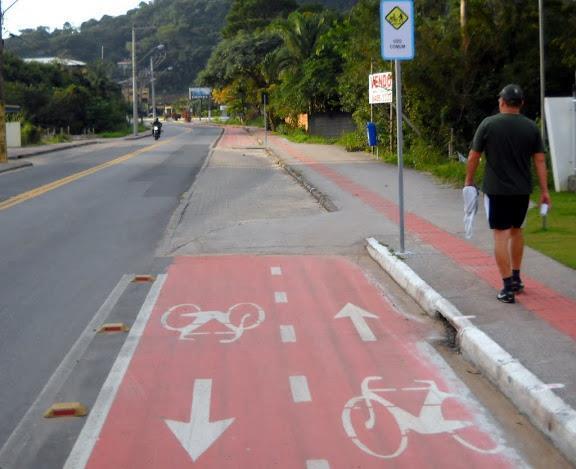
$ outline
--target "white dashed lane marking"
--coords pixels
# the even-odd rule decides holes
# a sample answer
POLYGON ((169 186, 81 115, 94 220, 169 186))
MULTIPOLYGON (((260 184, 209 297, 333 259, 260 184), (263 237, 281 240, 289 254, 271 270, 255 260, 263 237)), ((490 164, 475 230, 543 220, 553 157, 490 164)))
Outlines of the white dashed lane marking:
POLYGON ((286 292, 276 292, 274 293, 275 297, 275 302, 278 303, 287 303, 288 301, 286 292))
POLYGON ((301 375, 297 376, 289 376, 291 390, 293 399, 295 403, 307 402, 311 402, 312 399, 308 385, 307 378, 304 376, 301 375))
POLYGON ((297 342, 296 341, 296 335, 295 331, 294 326, 290 325, 281 325, 280 328, 281 339, 283 343, 297 342))
POLYGON ((280 267, 271 267, 271 275, 276 276, 280 276, 282 275, 282 271, 280 267))
POLYGON ((306 463, 306 469, 330 469, 330 466, 327 460, 307 460, 306 463))

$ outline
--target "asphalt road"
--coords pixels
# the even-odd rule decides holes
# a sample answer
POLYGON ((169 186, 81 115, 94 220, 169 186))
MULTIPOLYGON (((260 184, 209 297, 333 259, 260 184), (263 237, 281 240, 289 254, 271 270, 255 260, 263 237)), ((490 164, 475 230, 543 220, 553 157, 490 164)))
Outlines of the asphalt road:
POLYGON ((215 128, 188 128, 165 126, 165 132, 157 145, 150 139, 90 146, 31 158, 33 167, 0 175, 0 445, 2 446, 61 361, 119 280, 127 273, 152 274, 162 270, 164 261, 153 257, 156 247, 182 194, 189 188, 208 155, 210 146, 221 132, 215 128))

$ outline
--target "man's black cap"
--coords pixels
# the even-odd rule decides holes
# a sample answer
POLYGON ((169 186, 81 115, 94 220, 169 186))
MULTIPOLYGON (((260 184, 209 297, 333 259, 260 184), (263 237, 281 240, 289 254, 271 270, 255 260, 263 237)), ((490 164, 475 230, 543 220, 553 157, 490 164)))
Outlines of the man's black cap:
POLYGON ((501 90, 498 96, 502 98, 507 103, 513 105, 521 105, 524 98, 524 94, 520 86, 515 84, 508 84, 501 90))

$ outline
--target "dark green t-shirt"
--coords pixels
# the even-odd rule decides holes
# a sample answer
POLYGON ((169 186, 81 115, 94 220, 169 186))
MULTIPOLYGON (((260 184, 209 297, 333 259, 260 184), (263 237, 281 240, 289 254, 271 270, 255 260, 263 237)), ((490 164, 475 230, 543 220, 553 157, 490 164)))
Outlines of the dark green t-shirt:
POLYGON ((486 160, 484 179, 482 190, 487 194, 499 195, 528 194, 532 193, 531 170, 531 160, 534 153, 544 152, 544 147, 539 129, 534 122, 521 114, 500 113, 483 120, 479 126, 474 137, 472 145, 473 150, 485 154, 486 160))

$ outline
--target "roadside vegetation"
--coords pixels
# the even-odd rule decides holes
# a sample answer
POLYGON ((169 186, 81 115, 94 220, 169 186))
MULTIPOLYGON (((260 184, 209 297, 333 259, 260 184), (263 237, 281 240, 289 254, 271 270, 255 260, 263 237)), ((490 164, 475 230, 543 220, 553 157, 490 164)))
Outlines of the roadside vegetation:
MULTIPOLYGON (((297 127, 298 115, 341 111, 351 113, 359 131, 343 138, 345 147, 354 150, 366 147, 365 126, 371 115, 368 99, 368 73, 391 71, 392 63, 381 60, 379 0, 358 0, 350 10, 344 13, 318 6, 303 5, 291 0, 233 0, 222 31, 222 39, 213 51, 206 66, 197 79, 197 85, 214 87, 213 97, 216 103, 227 105, 230 115, 245 123, 262 114, 262 94, 268 94, 269 127, 275 130, 282 126, 297 127)), ((497 111, 496 95, 505 83, 516 82, 523 86, 526 96, 525 114, 534 119, 539 119, 539 70, 538 3, 508 2, 477 0, 416 1, 416 55, 414 60, 403 63, 404 114, 411 124, 405 126, 407 151, 424 146, 432 148, 429 157, 418 152, 418 158, 437 164, 437 153, 442 156, 442 163, 454 159, 457 151, 466 154, 475 128, 484 117, 497 111), (464 18, 460 14, 462 5, 466 6, 464 18)), ((573 33, 576 3, 569 0, 557 0, 546 5, 545 26, 546 33, 547 95, 571 95, 576 65, 576 37, 573 33)), ((390 147, 390 138, 395 139, 395 115, 390 116, 389 104, 373 106, 374 121, 379 131, 380 154, 390 147)))
MULTIPOLYGON (((197 81, 199 85, 214 87, 213 98, 218 104, 227 104, 230 114, 245 124, 261 115, 263 93, 269 96, 268 113, 270 127, 296 142, 333 143, 330 139, 311 137, 298 128, 298 115, 343 112, 350 112, 358 130, 340 137, 336 142, 350 151, 368 150, 364 128, 372 116, 368 98, 368 73, 392 71, 392 63, 381 60, 379 0, 360 0, 346 13, 284 0, 272 3, 265 0, 233 0, 224 27, 222 37, 197 81)), ((497 94, 506 83, 518 83, 524 88, 526 99, 523 113, 538 122, 540 118, 539 79, 539 15, 537 2, 511 2, 476 0, 423 0, 415 3, 416 53, 414 60, 403 63, 403 94, 405 121, 405 142, 404 157, 406 166, 431 173, 445 182, 462 185, 466 166, 458 160, 458 152, 466 157, 474 131, 483 118, 497 112, 497 94)), ((576 64, 575 1, 557 0, 546 4, 545 14, 546 48, 546 96, 571 95, 574 84, 576 64)), ((564 245, 565 249, 559 248, 556 259, 570 263, 574 217, 561 207, 565 196, 558 194, 559 205, 550 216, 548 232, 530 234, 529 241, 540 249, 547 249, 545 245, 564 245), (555 242, 538 242, 539 237, 551 239, 556 235, 555 242)), ((396 163, 395 117, 387 104, 373 105, 372 112, 379 136, 378 153, 385 162, 396 163)))
POLYGON ((24 146, 43 142, 56 143, 68 140, 67 135, 78 135, 88 131, 102 132, 112 131, 126 127, 125 117, 127 108, 121 94, 119 86, 111 81, 108 77, 106 69, 102 64, 96 63, 86 68, 73 69, 54 64, 48 65, 36 63, 26 63, 10 53, 6 53, 4 63, 5 101, 10 104, 20 106, 20 119, 22 126, 22 138, 24 146))
MULTIPOLYGON (((117 130, 113 131, 107 131, 96 134, 97 137, 102 138, 119 138, 127 136, 133 134, 133 128, 130 124, 130 126, 125 126, 117 130)), ((138 124, 138 133, 150 132, 150 128, 143 124, 138 124)))

